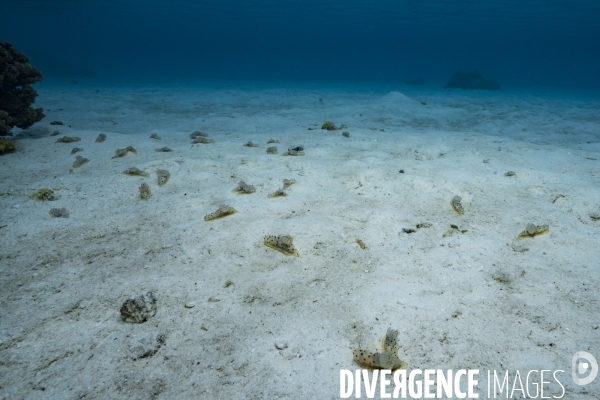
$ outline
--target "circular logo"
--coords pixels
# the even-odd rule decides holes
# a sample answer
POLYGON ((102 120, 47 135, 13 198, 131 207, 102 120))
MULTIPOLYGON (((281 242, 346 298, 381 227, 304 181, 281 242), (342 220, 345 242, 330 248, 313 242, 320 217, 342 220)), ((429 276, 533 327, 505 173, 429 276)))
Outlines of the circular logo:
POLYGON ((591 354, 586 352, 581 351, 574 354, 572 360, 572 375, 574 383, 578 385, 586 385, 592 382, 596 377, 598 373, 598 364, 595 358, 591 354))

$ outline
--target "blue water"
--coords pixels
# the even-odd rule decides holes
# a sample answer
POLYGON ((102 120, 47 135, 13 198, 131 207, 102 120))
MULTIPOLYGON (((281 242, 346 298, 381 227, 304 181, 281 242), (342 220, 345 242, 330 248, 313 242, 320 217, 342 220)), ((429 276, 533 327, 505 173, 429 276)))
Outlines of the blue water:
POLYGON ((443 87, 453 72, 476 70, 500 82, 502 88, 548 88, 600 90, 600 0, 485 0, 481 1, 419 0, 203 0, 149 0, 2 0, 2 20, 0 36, 28 55, 48 78, 167 82, 187 80, 214 81, 287 82, 327 84, 352 83, 400 84, 415 78, 422 78, 426 86, 443 87))

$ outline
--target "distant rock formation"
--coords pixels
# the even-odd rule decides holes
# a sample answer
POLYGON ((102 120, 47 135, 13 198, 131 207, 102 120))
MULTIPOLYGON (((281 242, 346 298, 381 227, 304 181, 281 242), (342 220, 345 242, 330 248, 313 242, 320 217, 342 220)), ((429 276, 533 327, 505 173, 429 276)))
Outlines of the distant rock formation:
POLYGON ((33 109, 30 105, 33 104, 38 93, 30 86, 43 78, 41 72, 29 64, 29 58, 12 47, 10 43, 0 40, 0 136, 4 136, 11 135, 10 130, 16 126, 23 129, 28 128, 36 122, 40 121, 44 116, 42 108, 33 109))
POLYGON ((422 86, 426 83, 425 82, 424 78, 418 77, 416 78, 410 79, 405 82, 406 85, 417 86, 422 86))
POLYGON ((496 80, 485 78, 478 71, 468 72, 466 73, 459 71, 453 74, 444 88, 456 88, 474 90, 500 90, 500 85, 496 80))

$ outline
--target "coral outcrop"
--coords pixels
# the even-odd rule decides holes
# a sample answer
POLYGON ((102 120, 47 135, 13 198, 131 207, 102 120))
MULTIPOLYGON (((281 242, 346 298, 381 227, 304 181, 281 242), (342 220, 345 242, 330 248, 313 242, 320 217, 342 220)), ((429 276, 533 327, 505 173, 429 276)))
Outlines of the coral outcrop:
POLYGON ((25 129, 39 121, 45 116, 42 108, 32 108, 31 106, 37 96, 37 92, 30 86, 42 79, 42 73, 34 67, 29 64, 29 58, 12 47, 10 43, 0 40, 0 136, 6 136, 11 134, 10 131, 14 127, 25 129))

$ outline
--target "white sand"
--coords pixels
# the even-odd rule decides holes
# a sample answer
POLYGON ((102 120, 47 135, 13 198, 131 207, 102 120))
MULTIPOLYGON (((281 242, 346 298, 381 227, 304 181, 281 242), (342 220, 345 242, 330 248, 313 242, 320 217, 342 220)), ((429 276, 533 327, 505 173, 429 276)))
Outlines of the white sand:
MULTIPOLYGON (((562 370, 567 399, 591 399, 600 393, 600 378, 586 387, 574 385, 570 377, 571 357, 577 350, 599 355, 600 221, 590 217, 600 212, 600 101, 496 92, 414 91, 370 93, 289 89, 235 91, 180 88, 101 88, 67 85, 40 87, 39 106, 50 109, 42 122, 15 137, 19 151, 0 157, 0 288, 0 392, 2 398, 109 399, 242 398, 339 399, 339 369, 357 370, 351 352, 360 345, 373 352, 388 326, 399 330, 400 356, 413 369, 480 369, 480 394, 484 394, 486 370, 562 370), (122 323, 119 310, 125 300, 151 291, 158 297, 158 313, 144 324, 122 323), (263 245, 263 235, 291 235, 302 257, 288 257, 263 245), (518 241, 514 240, 528 223, 549 224, 549 234, 518 241), (202 220, 223 202, 238 209, 238 214, 210 222, 202 220), (46 186, 61 198, 52 202, 35 201, 28 197, 46 186), (285 179, 296 179, 286 198, 267 199, 285 179), (72 170, 72 147, 82 147, 89 163, 72 170), (204 131, 217 143, 191 146, 190 132, 204 131), (256 193, 242 196, 231 192, 241 179, 257 187, 256 193), (291 144, 304 144, 306 157, 291 157, 282 155, 291 144), (167 169, 172 177, 166 186, 157 186, 155 169, 167 169), (455 215, 449 203, 455 195, 462 196, 465 215, 455 215), (121 172, 135 166, 152 174, 148 179, 127 176, 121 172), (116 149, 132 145, 138 153, 111 160, 116 149), (151 185, 152 198, 141 201, 138 188, 143 181, 151 185), (266 155, 267 139, 278 139, 279 155, 266 155), (50 218, 49 209, 66 207, 70 218, 50 218), (346 128, 331 132, 318 129, 328 119, 346 128), (76 144, 54 143, 64 135, 82 137, 76 144), (410 234, 402 232, 423 221, 433 225, 410 234), (442 237, 453 223, 466 232, 442 237), (153 151, 165 145, 175 150, 167 154, 153 151), (155 338, 164 333, 167 342, 159 348, 155 338), (100 132, 108 136, 104 143, 93 142, 100 132), (258 148, 243 147, 248 140, 261 144, 258 148), (66 126, 49 126, 52 120, 62 120, 66 126), (355 243, 358 237, 368 246, 363 250, 355 243), (152 132, 162 137, 161 142, 148 138, 152 132), (47 136, 58 128, 60 136, 47 136), (517 176, 503 176, 511 169, 517 176)), ((545 395, 560 395, 559 385, 549 385, 545 395)))

